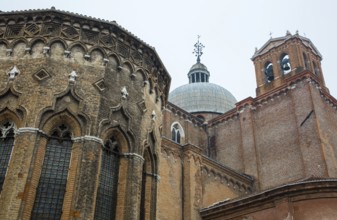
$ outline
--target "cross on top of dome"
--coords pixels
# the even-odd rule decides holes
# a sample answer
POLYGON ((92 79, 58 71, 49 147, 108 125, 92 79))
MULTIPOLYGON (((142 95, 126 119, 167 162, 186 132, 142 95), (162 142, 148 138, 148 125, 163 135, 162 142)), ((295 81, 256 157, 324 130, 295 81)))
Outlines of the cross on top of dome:
POLYGON ((198 36, 198 40, 196 44, 195 42, 194 48, 195 46, 194 52, 193 52, 197 58, 197 63, 200 63, 200 57, 201 57, 203 53, 202 50, 205 46, 201 43, 199 42, 200 36, 199 34, 198 36))

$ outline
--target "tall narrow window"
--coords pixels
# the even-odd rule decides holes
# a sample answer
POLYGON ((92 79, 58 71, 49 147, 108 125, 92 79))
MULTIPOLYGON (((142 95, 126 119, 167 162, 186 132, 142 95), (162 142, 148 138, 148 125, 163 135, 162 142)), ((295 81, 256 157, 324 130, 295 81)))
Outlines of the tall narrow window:
POLYGON ((315 75, 319 76, 317 75, 319 75, 319 70, 315 62, 313 60, 313 66, 315 75))
POLYGON ((14 142, 15 125, 13 122, 7 121, 1 124, 0 125, 0 192, 2 191, 2 187, 4 182, 11 154, 14 142))
POLYGON ((143 173, 142 178, 141 202, 140 207, 140 220, 154 220, 155 218, 156 207, 155 202, 156 189, 155 170, 155 161, 151 159, 150 151, 146 148, 144 155, 143 173))
POLYGON ((95 215, 94 220, 110 220, 115 219, 116 212, 117 198, 117 189, 119 165, 119 155, 118 157, 119 147, 117 141, 112 136, 104 146, 102 154, 101 169, 100 173, 98 190, 97 195, 96 202, 95 215))
POLYGON ((47 143, 41 174, 38 185, 31 220, 57 220, 61 218, 63 201, 66 189, 67 178, 70 160, 72 143, 71 140, 71 134, 69 130, 64 124, 54 129, 47 143))
POLYGON ((288 54, 283 54, 280 59, 280 65, 282 72, 284 75, 289 73, 290 71, 291 73, 291 68, 290 59, 288 54))
POLYGON ((303 53, 303 57, 305 65, 305 69, 308 70, 309 70, 309 62, 305 53, 303 53))
POLYGON ((180 135, 179 126, 178 124, 174 124, 174 126, 172 128, 172 140, 178 143, 180 143, 180 135))
POLYGON ((270 82, 274 80, 273 64, 271 62, 267 62, 265 65, 264 71, 265 75, 265 81, 269 83, 270 82))

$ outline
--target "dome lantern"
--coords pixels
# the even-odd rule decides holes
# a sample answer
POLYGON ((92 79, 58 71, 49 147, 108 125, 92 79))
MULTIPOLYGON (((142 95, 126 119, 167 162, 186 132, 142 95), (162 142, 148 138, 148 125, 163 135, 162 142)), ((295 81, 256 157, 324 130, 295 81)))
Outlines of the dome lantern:
POLYGON ((169 96, 169 101, 174 104, 188 112, 197 114, 201 113, 214 114, 221 114, 227 112, 235 107, 236 99, 229 91, 222 87, 218 85, 209 82, 210 73, 205 65, 200 62, 200 58, 203 53, 202 50, 204 47, 199 41, 200 36, 198 36, 198 42, 194 46, 195 48, 193 53, 197 55, 197 61, 190 69, 188 73, 189 83, 181 86, 172 91, 169 96))

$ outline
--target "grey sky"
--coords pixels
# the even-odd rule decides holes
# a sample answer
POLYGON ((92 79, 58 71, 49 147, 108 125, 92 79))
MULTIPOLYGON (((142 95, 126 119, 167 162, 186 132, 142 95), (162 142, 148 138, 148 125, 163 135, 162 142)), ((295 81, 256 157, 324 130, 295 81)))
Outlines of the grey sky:
POLYGON ((174 0, 167 1, 153 0, 121 0, 117 1, 111 0, 32 0, 28 1, 18 0, 1 0, 0 10, 5 11, 33 9, 45 9, 54 6, 58 9, 77 13, 108 20, 113 20, 155 48, 172 77, 171 90, 181 85, 188 83, 187 74, 190 67, 197 61, 192 53, 194 44, 197 39, 197 35, 201 35, 200 41, 205 45, 204 54, 201 58, 201 62, 207 66, 211 74, 210 82, 218 84, 229 90, 239 101, 249 96, 255 97, 256 84, 254 67, 251 58, 256 47, 260 48, 270 37, 270 32, 275 37, 284 36, 287 30, 294 34, 298 30, 300 34, 311 39, 323 56, 322 67, 326 84, 333 96, 337 98, 337 67, 337 57, 334 53, 337 49, 337 0, 280 0, 276 1, 268 0, 174 0))

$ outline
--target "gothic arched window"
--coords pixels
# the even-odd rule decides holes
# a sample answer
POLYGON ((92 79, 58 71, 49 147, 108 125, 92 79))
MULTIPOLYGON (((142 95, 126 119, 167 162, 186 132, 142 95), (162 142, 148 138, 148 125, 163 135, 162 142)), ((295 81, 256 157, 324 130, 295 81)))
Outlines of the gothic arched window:
POLYGON ((47 142, 42 168, 35 199, 31 219, 36 220, 44 219, 53 220, 61 219, 62 209, 64 197, 66 190, 67 178, 71 155, 71 149, 72 143, 71 138, 71 134, 68 127, 63 124, 62 125, 54 129, 51 136, 47 142))
POLYGON ((145 149, 144 156, 143 172, 142 179, 141 199, 140 210, 140 220, 152 220, 156 219, 155 215, 156 211, 156 206, 155 202, 156 194, 156 164, 154 155, 152 155, 149 148, 145 149))
POLYGON ((179 126, 180 125, 176 124, 172 127, 172 140, 178 143, 180 143, 180 133, 179 126))
POLYGON ((13 148, 14 140, 15 129, 15 125, 14 123, 9 121, 5 121, 5 122, 0 124, 0 192, 2 191, 2 187, 4 182, 11 154, 13 148))
POLYGON ((99 183, 96 200, 95 216, 94 219, 101 220, 110 220, 115 219, 116 212, 117 198, 117 189, 119 165, 119 147, 117 142, 114 137, 111 137, 104 146, 102 153, 101 169, 100 172, 99 183))

